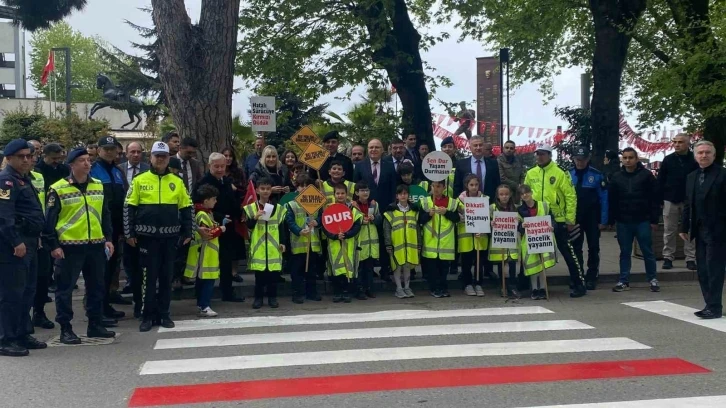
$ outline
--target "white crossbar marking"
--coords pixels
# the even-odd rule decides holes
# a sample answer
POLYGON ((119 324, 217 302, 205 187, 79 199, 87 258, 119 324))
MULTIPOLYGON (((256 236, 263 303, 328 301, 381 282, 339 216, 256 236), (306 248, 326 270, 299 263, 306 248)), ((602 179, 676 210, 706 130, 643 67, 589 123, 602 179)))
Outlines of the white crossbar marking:
POLYGON ((726 318, 706 320, 696 317, 693 313, 699 310, 666 301, 651 301, 649 302, 638 302, 622 303, 624 305, 650 312, 682 321, 694 324, 722 332, 726 332, 726 318))

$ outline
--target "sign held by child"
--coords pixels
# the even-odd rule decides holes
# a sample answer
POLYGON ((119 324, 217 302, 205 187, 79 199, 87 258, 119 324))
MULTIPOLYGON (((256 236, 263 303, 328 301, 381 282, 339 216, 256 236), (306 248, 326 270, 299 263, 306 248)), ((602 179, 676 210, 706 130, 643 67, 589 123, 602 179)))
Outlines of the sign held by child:
POLYGON ((550 216, 537 216, 524 219, 523 224, 526 234, 528 252, 532 254, 549 253, 555 252, 555 245, 552 234, 553 229, 550 216))
POLYGON ((489 201, 489 197, 464 197, 462 200, 464 207, 465 229, 466 233, 472 233, 479 234, 491 232, 491 226, 489 201))
POLYGON ((432 181, 444 181, 449 175, 453 166, 453 162, 449 155, 440 151, 435 151, 427 155, 423 160, 421 166, 423 175, 428 179, 432 181))
POLYGON ((517 240, 518 214, 515 212, 501 212, 495 211, 493 214, 493 219, 491 224, 492 230, 491 248, 510 249, 518 249, 517 240))

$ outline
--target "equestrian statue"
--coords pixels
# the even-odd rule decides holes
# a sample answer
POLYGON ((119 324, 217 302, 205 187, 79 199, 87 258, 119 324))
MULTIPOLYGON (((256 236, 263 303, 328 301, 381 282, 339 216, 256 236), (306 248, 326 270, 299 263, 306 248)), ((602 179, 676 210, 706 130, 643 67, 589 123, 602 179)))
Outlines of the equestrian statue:
POLYGON ((143 110, 148 117, 152 109, 155 109, 155 105, 146 105, 140 99, 133 96, 128 91, 114 85, 109 77, 101 73, 97 74, 96 87, 103 90, 103 101, 95 103, 92 107, 88 119, 92 119, 94 114, 99 110, 108 107, 119 110, 127 110, 130 121, 121 126, 121 129, 137 121, 131 130, 135 130, 140 124, 142 119, 140 114, 143 110))

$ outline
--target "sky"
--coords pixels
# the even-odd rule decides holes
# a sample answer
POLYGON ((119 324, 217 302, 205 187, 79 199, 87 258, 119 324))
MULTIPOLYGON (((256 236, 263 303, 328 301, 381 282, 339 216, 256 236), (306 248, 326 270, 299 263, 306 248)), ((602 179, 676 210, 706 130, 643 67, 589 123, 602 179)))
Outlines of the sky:
MULTIPOLYGON (((131 47, 131 41, 144 42, 135 30, 124 23, 126 19, 142 26, 151 26, 151 15, 138 9, 150 6, 150 0, 128 0, 120 1, 98 0, 89 0, 84 11, 75 13, 66 20, 72 27, 87 36, 98 36, 124 51, 131 53, 137 52, 131 47)), ((454 82, 451 88, 439 88, 435 98, 450 102, 471 101, 475 100, 476 76, 476 58, 494 54, 488 45, 469 40, 460 43, 456 41, 459 33, 446 27, 432 27, 433 31, 442 28, 448 29, 452 35, 450 39, 436 45, 422 54, 423 59, 438 70, 433 74, 446 76, 454 82)), ((580 102, 580 74, 585 70, 574 68, 565 71, 555 78, 554 85, 557 97, 543 105, 543 97, 535 83, 530 83, 510 92, 511 126, 520 126, 553 129, 560 125, 566 129, 567 125, 553 115, 554 108, 558 106, 577 106, 580 102)), ((344 91, 321 97, 320 102, 330 103, 336 113, 343 113, 359 100, 363 89, 357 89, 349 101, 341 101, 334 98, 343 96, 344 91)), ((246 117, 251 93, 244 89, 244 82, 239 78, 235 78, 235 87, 243 89, 233 97, 233 113, 246 117)), ((186 0, 187 10, 193 22, 199 19, 201 0, 186 0)), ((444 109, 434 100, 431 107, 433 113, 445 113, 444 109)), ((635 129, 635 120, 634 116, 628 115, 628 120, 635 129)), ((29 97, 37 94, 28 83, 29 97)), ((525 131, 522 136, 522 142, 526 142, 525 131)), ((30 45, 26 44, 26 51, 30 52, 30 45)))

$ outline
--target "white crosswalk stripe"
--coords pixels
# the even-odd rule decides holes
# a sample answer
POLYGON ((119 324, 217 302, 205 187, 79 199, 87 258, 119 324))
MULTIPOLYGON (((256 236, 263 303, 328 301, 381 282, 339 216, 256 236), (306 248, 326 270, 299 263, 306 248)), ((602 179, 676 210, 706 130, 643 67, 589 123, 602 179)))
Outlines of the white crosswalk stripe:
POLYGON ((721 408, 726 407, 726 396, 720 396, 662 399, 627 401, 596 403, 592 403, 565 405, 557 405, 534 407, 519 407, 522 408, 721 408))
POLYGON ((726 318, 705 320, 697 317, 693 314, 699 310, 666 301, 649 301, 647 302, 636 302, 622 303, 624 305, 668 317, 685 322, 708 328, 722 332, 726 332, 726 318))

